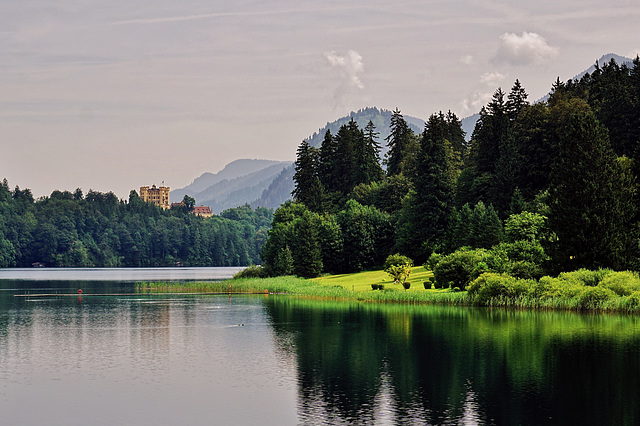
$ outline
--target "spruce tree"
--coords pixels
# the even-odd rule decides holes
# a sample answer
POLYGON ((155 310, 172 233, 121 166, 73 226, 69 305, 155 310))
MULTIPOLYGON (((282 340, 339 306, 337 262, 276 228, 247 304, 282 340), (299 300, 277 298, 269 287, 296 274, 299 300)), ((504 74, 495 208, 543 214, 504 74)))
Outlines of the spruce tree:
POLYGON ((322 211, 323 189, 318 173, 319 155, 318 150, 314 147, 310 146, 307 140, 303 140, 297 151, 297 157, 294 168, 295 172, 293 178, 295 183, 295 187, 292 193, 294 197, 295 201, 303 203, 312 211, 322 211))
POLYGON ((404 251, 419 263, 426 261, 433 251, 440 251, 447 245, 446 238, 452 223, 453 203, 453 181, 450 162, 450 144, 446 137, 449 133, 449 125, 444 114, 440 113, 431 115, 428 119, 422 136, 416 164, 418 171, 414 179, 415 192, 413 196, 404 231, 404 251))
POLYGON ((390 135, 386 138, 388 147, 386 162, 387 168, 387 176, 393 176, 405 172, 405 176, 410 159, 414 152, 414 143, 412 139, 413 133, 404 119, 399 109, 395 109, 392 114, 390 126, 390 135))
POLYGON ((626 223, 633 214, 633 187, 628 187, 629 176, 617 159, 610 145, 606 129, 598 122, 593 113, 588 109, 573 110, 564 128, 560 129, 559 154, 551 175, 549 228, 558 238, 549 248, 556 272, 573 270, 581 268, 625 268, 629 251, 636 251, 628 243, 627 233, 631 231, 626 223))
POLYGON ((305 278, 313 278, 318 276, 323 272, 323 267, 321 247, 319 238, 318 219, 311 211, 305 211, 300 219, 295 222, 294 227, 293 257, 294 261, 293 272, 298 276, 305 278))

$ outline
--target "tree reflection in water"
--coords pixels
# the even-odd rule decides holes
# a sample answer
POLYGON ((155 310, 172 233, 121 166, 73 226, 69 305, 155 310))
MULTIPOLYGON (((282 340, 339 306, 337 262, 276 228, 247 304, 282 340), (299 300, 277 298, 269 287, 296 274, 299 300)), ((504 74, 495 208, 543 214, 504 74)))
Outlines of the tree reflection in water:
POLYGON ((622 315, 589 315, 561 312, 530 312, 431 306, 419 306, 321 302, 285 297, 272 297, 265 303, 281 348, 296 362, 299 392, 298 413, 302 423, 349 424, 406 424, 419 423, 444 424, 639 424, 640 417, 640 319, 622 315))

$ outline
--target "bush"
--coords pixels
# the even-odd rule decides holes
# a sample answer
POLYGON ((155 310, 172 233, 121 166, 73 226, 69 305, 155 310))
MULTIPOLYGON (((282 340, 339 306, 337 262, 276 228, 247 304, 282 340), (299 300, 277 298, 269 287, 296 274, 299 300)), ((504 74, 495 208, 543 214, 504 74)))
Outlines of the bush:
POLYGON ((609 269, 591 270, 584 269, 580 269, 572 272, 564 272, 559 275, 557 279, 563 280, 572 281, 576 280, 584 284, 582 285, 595 287, 602 281, 605 276, 613 272, 613 271, 609 269))
POLYGON ((267 278, 268 274, 266 270, 262 266, 250 265, 250 266, 237 272, 233 277, 234 279, 245 278, 267 278))
POLYGON ((462 290, 473 280, 489 269, 490 256, 488 251, 484 249, 474 249, 462 248, 453 253, 441 257, 433 270, 435 281, 435 288, 439 288, 456 287, 462 290))
POLYGON ((529 288, 534 283, 527 280, 520 280, 508 275, 492 273, 484 273, 473 281, 468 288, 468 295, 474 302, 480 305, 487 305, 491 299, 500 298, 510 298, 514 299, 527 293, 529 288))
POLYGON ((640 279, 637 274, 629 271, 622 272, 613 272, 605 276, 598 285, 600 287, 606 288, 611 290, 618 295, 623 296, 627 296, 640 290, 640 279))
POLYGON ((583 309, 596 309, 602 306, 603 303, 615 297, 616 295, 612 290, 598 286, 596 287, 590 286, 586 286, 575 296, 577 307, 583 309))
POLYGON ((640 291, 635 291, 627 297, 625 297, 625 299, 622 304, 622 306, 626 309, 630 311, 637 311, 640 307, 640 291))

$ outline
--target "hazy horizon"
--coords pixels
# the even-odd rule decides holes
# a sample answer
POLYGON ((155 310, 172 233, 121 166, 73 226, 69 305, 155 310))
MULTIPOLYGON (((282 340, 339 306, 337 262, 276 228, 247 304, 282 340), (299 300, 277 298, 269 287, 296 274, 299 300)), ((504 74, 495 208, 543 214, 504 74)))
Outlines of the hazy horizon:
POLYGON ((12 187, 30 188, 36 197, 49 194, 55 189, 112 191, 124 199, 132 188, 164 182, 173 189, 186 186, 204 172, 216 172, 235 159, 294 160, 298 143, 329 122, 365 107, 398 108, 405 114, 425 119, 434 112, 450 109, 462 118, 477 112, 499 86, 508 91, 517 77, 534 101, 545 95, 558 76, 563 82, 586 68, 607 52, 634 58, 640 51, 636 35, 640 6, 628 1, 536 2, 424 1, 285 2, 281 0, 232 2, 166 1, 107 2, 67 0, 56 2, 32 1, 0 3, 0 55, 2 60, 0 110, 3 154, 0 158, 0 179, 7 178, 12 187))

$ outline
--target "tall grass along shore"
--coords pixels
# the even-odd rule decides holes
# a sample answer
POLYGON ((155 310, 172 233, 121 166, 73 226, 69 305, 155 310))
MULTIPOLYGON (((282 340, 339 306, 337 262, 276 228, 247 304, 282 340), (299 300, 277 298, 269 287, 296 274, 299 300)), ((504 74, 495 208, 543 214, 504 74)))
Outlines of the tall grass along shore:
POLYGON ((319 299, 376 302, 498 307, 511 308, 571 310, 640 313, 640 279, 636 273, 605 270, 592 271, 582 270, 562 274, 556 278, 544 277, 539 280, 523 280, 500 274, 486 273, 477 278, 463 291, 431 288, 432 274, 423 267, 413 267, 411 275, 411 284, 406 291, 402 285, 396 284, 382 271, 370 271, 352 274, 331 275, 313 279, 304 279, 291 276, 268 278, 244 278, 215 282, 171 283, 138 283, 138 291, 144 292, 253 293, 278 293, 319 299))

